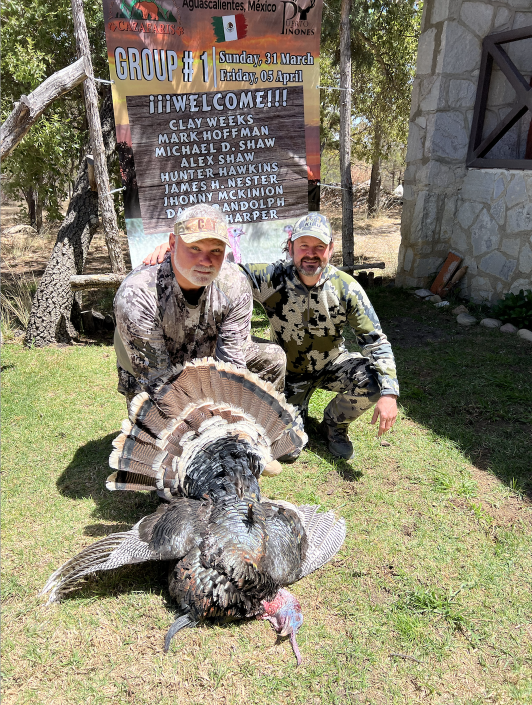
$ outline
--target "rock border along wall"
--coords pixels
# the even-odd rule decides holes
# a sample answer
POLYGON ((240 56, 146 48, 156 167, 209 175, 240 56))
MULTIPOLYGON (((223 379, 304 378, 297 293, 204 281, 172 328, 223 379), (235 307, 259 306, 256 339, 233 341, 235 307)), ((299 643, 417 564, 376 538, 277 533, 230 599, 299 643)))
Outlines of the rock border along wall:
MULTIPOLYGON (((398 286, 424 286, 440 266, 451 248, 462 255, 469 270, 463 282, 462 293, 474 301, 495 302, 506 292, 532 288, 532 171, 499 169, 467 169, 465 165, 481 58, 482 40, 486 35, 532 25, 532 0, 468 2, 461 0, 426 0, 424 10, 412 98, 401 232, 402 236, 396 282, 398 286)), ((515 95, 499 71, 493 71, 486 125, 501 118, 515 95)), ((529 81, 532 72, 532 38, 505 47, 511 59, 529 81)))

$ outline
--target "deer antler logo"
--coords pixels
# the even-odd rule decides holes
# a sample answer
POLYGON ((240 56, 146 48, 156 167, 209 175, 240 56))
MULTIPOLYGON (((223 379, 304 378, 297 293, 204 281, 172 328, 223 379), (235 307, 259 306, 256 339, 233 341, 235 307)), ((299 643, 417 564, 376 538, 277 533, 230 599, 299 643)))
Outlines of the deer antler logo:
POLYGON ((287 21, 293 20, 302 22, 306 22, 310 11, 315 7, 316 0, 311 0, 310 5, 303 7, 294 0, 283 0, 283 23, 282 34, 288 33, 285 30, 287 21), (292 15, 287 15, 290 10, 292 11, 292 15), (299 15, 298 21, 296 19, 297 15, 299 15))

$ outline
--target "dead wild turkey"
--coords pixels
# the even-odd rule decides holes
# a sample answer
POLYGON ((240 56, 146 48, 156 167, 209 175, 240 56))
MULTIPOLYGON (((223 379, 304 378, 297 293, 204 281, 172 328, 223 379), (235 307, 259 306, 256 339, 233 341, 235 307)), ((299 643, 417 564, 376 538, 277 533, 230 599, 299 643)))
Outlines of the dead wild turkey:
POLYGON ((295 637, 303 619, 298 601, 284 588, 324 565, 340 549, 345 537, 345 520, 336 520, 332 512, 319 513, 316 506, 297 507, 286 502, 261 499, 258 479, 266 463, 303 445, 307 436, 294 425, 296 411, 272 387, 249 372, 205 358, 186 365, 184 371, 151 399, 147 393, 138 394, 131 403, 130 420, 123 423, 121 434, 115 440, 110 465, 117 470, 106 481, 110 490, 156 490, 166 500, 155 513, 143 518, 129 531, 113 534, 89 546, 54 572, 45 585, 41 594, 49 593, 49 603, 58 600, 65 592, 91 573, 147 561, 171 561, 168 590, 179 606, 179 615, 165 637, 165 652, 176 632, 206 619, 237 619, 255 617, 268 620, 280 635, 289 637, 299 665, 300 656, 295 637))

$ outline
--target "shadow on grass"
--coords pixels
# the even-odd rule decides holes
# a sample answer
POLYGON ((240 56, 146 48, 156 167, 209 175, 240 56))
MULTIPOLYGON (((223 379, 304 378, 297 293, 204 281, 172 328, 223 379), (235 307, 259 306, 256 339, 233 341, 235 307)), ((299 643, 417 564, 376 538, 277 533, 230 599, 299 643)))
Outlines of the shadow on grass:
POLYGON ((57 480, 57 488, 61 494, 73 499, 90 498, 94 501, 96 506, 92 513, 95 519, 117 522, 116 526, 101 524, 95 524, 85 528, 86 535, 98 537, 128 528, 142 517, 155 511, 160 502, 156 493, 121 491, 108 491, 105 484, 107 477, 113 472, 107 463, 112 449, 112 442, 118 433, 113 433, 99 439, 91 441, 77 449, 73 459, 57 480))
POLYGON ((305 427, 309 440, 306 448, 324 460, 332 466, 343 480, 349 482, 360 481, 364 474, 363 472, 354 469, 347 460, 333 456, 326 448, 326 442, 321 432, 318 427, 319 422, 314 417, 308 417, 305 427))
MULTIPOLYGON (((477 468, 492 474, 518 494, 532 498, 532 389, 530 383, 532 368, 530 346, 516 337, 476 326, 469 328, 460 327, 450 311, 443 311, 418 300, 408 291, 394 289, 369 292, 381 321, 383 329, 391 341, 396 359, 401 392, 400 401, 408 417, 440 436, 450 439, 477 468)), ((483 311, 472 310, 479 319, 483 311)))

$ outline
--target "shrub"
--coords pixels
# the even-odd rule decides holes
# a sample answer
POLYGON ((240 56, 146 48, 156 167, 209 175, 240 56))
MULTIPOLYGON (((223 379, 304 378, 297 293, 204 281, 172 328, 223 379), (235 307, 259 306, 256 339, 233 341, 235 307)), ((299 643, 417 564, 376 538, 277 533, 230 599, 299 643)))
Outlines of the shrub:
POLYGON ((492 308, 492 315, 506 323, 507 322, 511 323, 520 328, 532 329, 532 290, 526 290, 521 289, 518 294, 508 293, 492 308))

